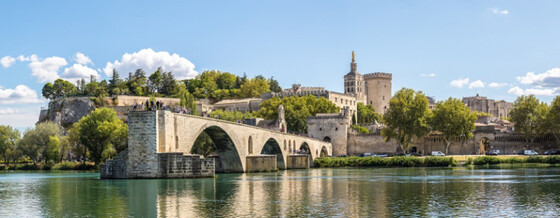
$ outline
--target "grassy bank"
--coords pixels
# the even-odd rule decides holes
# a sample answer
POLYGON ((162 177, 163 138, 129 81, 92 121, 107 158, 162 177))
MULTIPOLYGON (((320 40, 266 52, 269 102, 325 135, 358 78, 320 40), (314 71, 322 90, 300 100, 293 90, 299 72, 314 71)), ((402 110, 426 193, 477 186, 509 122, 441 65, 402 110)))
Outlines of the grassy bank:
POLYGON ((50 163, 44 164, 45 163, 31 164, 33 163, 20 164, 0 165, 0 170, 97 170, 96 166, 92 163, 86 162, 88 163, 83 164, 80 162, 62 162, 54 164, 50 163))
POLYGON ((455 166, 459 163, 451 157, 425 157, 421 158, 417 157, 401 156, 387 158, 375 157, 358 157, 353 156, 349 157, 328 157, 318 158, 314 160, 314 166, 317 167, 442 167, 455 166))
POLYGON ((511 158, 501 158, 494 156, 482 156, 474 158, 468 158, 464 165, 486 165, 509 164, 523 164, 527 163, 536 164, 560 164, 560 156, 545 156, 547 157, 539 156, 529 156, 525 158, 519 158, 515 157, 511 158))

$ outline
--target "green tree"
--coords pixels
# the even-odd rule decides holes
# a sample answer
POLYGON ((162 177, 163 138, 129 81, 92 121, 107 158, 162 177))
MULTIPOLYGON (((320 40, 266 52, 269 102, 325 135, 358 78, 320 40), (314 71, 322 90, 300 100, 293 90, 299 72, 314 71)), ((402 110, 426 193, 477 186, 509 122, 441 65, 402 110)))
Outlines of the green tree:
POLYGON ((103 160, 115 157, 118 153, 126 148, 128 130, 128 126, 121 121, 114 110, 109 108, 98 108, 86 116, 80 119, 77 126, 73 128, 79 128, 80 140, 81 144, 86 145, 87 149, 89 150, 90 154, 96 165, 100 163, 103 160))
POLYGON ((202 155, 206 157, 210 155, 214 155, 218 153, 218 151, 213 141, 209 135, 205 132, 202 132, 197 138, 194 143, 190 153, 194 154, 198 154, 202 155))
POLYGON ((551 103, 549 112, 547 114, 545 122, 546 123, 545 125, 550 133, 555 137, 556 144, 560 144, 560 96, 556 96, 551 103))
POLYGON ((128 88, 122 79, 120 79, 119 73, 115 70, 117 69, 113 69, 113 73, 108 85, 108 93, 111 95, 116 95, 127 94, 128 92, 128 88))
POLYGON ((269 80, 270 87, 270 91, 275 92, 281 92, 283 91, 279 84, 277 80, 274 79, 274 77, 271 77, 269 80))
POLYGON ((49 136, 46 151, 46 155, 48 160, 52 160, 56 163, 60 161, 61 155, 61 142, 58 136, 49 136))
POLYGON ((160 93, 162 88, 162 75, 163 71, 161 67, 159 67, 154 73, 149 76, 148 81, 148 88, 149 88, 151 93, 160 93))
POLYGON ((542 135, 546 132, 548 127, 545 126, 546 117, 549 109, 547 104, 538 100, 533 94, 528 96, 522 96, 518 97, 514 103, 514 107, 510 113, 510 118, 514 125, 515 131, 516 131, 524 135, 527 143, 530 143, 526 146, 531 146, 533 143, 535 138, 542 135))
POLYGON ((366 125, 374 123, 376 121, 381 121, 381 115, 375 113, 375 110, 372 105, 364 105, 363 103, 359 102, 357 104, 357 123, 360 125, 366 125))
POLYGON ((81 159, 84 165, 86 160, 89 156, 89 152, 86 146, 82 143, 80 135, 81 128, 80 127, 80 122, 75 122, 68 132, 68 136, 67 136, 71 149, 72 153, 78 156, 78 159, 81 159))
POLYGON ((20 139, 21 136, 19 130, 15 129, 10 126, 0 125, 0 155, 3 157, 6 164, 8 163, 10 154, 12 154, 17 148, 17 143, 20 139))
POLYGON ((300 133, 303 132, 307 132, 307 117, 314 116, 318 113, 335 113, 340 112, 340 108, 333 103, 323 97, 318 98, 312 95, 306 96, 292 96, 281 99, 277 97, 264 101, 260 104, 260 108, 256 115, 256 116, 265 118, 266 119, 277 119, 278 115, 278 108, 281 103, 283 105, 285 112, 285 117, 287 124, 287 130, 300 133))
POLYGON ((185 109, 190 110, 190 114, 195 115, 197 115, 197 105, 194 96, 190 93, 188 91, 184 90, 179 96, 180 102, 180 106, 184 107, 185 109))
POLYGON ((55 94, 55 90, 53 84, 52 84, 49 82, 45 84, 42 89, 42 96, 47 99, 54 99, 56 95, 55 94))
POLYGON ((246 98, 256 97, 260 97, 260 94, 270 92, 270 88, 269 84, 267 80, 263 78, 259 78, 255 77, 246 81, 246 82, 241 85, 240 89, 241 95, 241 97, 246 98))
POLYGON ((76 87, 72 83, 62 79, 58 79, 54 81, 53 87, 55 94, 56 97, 62 97, 74 95, 77 91, 76 87))
POLYGON ((402 88, 391 99, 389 103, 389 108, 383 117, 384 123, 386 127, 382 129, 381 133, 385 138, 385 142, 395 138, 400 148, 404 152, 408 152, 410 144, 414 142, 414 137, 419 138, 423 137, 428 133, 429 129, 428 123, 430 116, 429 104, 427 99, 421 91, 416 92, 412 89, 402 88))
POLYGON ((44 122, 36 125, 34 129, 30 129, 25 132, 23 137, 18 147, 22 152, 22 154, 27 156, 35 163, 43 159, 45 163, 49 160, 49 156, 47 155, 49 142, 50 142, 50 137, 59 137, 62 133, 62 128, 58 125, 54 123, 50 122, 44 122))
POLYGON ((161 88, 160 93, 165 96, 172 96, 176 94, 177 94, 178 86, 177 82, 171 72, 163 72, 162 77, 161 84, 162 84, 161 88))
POLYGON ((219 75, 218 75, 216 83, 217 83, 218 89, 235 89, 237 78, 237 76, 233 74, 226 72, 224 72, 219 75))
POLYGON ((433 130, 441 132, 443 136, 445 147, 445 153, 449 155, 449 148, 451 143, 459 141, 462 137, 466 140, 473 138, 473 132, 475 129, 475 124, 477 117, 475 113, 471 112, 469 108, 460 100, 455 98, 449 98, 448 100, 436 103, 436 108, 432 111, 433 113, 430 124, 433 130))
POLYGON ((149 91, 147 87, 147 80, 146 73, 141 69, 137 69, 134 74, 129 74, 129 80, 127 81, 127 85, 130 93, 137 96, 143 96, 147 95, 149 91))

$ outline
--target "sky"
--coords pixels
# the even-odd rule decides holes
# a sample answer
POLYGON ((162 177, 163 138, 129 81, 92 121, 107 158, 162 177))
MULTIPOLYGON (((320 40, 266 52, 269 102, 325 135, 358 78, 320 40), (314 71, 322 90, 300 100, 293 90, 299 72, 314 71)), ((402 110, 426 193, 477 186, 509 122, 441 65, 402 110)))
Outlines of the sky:
POLYGON ((215 69, 240 75, 274 77, 284 89, 297 82, 305 86, 320 86, 333 91, 343 92, 343 76, 350 71, 351 52, 355 50, 358 71, 362 73, 385 72, 393 74, 393 92, 405 87, 421 91, 437 100, 444 100, 450 97, 461 98, 478 94, 494 99, 513 101, 520 95, 534 94, 543 101, 550 102, 560 90, 560 20, 558 16, 560 1, 496 1, 492 0, 474 1, 430 0, 401 1, 161 1, 0 1, 0 125, 10 125, 20 129, 32 127, 38 119, 40 108, 49 104, 41 95, 43 84, 62 78, 73 82, 94 75, 99 79, 106 79, 114 67, 124 77, 138 67, 150 72, 160 66, 174 73, 177 78, 191 78, 207 69, 215 69))

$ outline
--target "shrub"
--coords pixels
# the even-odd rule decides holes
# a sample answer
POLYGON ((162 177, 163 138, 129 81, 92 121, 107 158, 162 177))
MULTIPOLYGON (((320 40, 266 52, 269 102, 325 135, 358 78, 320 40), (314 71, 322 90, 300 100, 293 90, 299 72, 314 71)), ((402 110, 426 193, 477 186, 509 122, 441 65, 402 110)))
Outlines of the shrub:
POLYGON ((358 131, 360 133, 365 134, 370 133, 368 129, 364 127, 356 125, 351 125, 351 128, 358 131))
POLYGON ((498 164, 502 162, 500 160, 498 157, 488 156, 479 156, 481 157, 477 157, 473 160, 473 164, 476 165, 485 165, 490 164, 490 165, 494 164, 498 164))
POLYGON ((360 157, 352 156, 350 157, 330 157, 316 158, 314 161, 314 165, 317 167, 439 167, 456 166, 458 162, 451 157, 429 157, 421 158, 417 157, 399 156, 394 157, 390 158, 372 157, 360 157))

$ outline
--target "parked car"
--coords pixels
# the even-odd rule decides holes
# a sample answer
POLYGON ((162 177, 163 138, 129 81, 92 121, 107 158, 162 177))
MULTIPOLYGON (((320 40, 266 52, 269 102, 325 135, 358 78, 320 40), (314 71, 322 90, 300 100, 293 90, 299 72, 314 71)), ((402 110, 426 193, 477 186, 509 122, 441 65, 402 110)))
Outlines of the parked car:
POLYGON ((538 153, 533 150, 520 150, 518 153, 518 155, 538 155, 538 153))
POLYGON ((375 154, 371 153, 363 153, 358 156, 360 157, 370 157, 377 156, 375 154))
POLYGON ((382 157, 388 157, 388 155, 386 154, 379 154, 375 156, 382 157))
POLYGON ((545 152, 544 151, 544 155, 560 155, 560 150, 550 150, 545 152))
POLYGON ((487 152, 486 151, 486 155, 499 155, 500 154, 500 150, 491 150, 487 152))
POLYGON ((443 152, 439 151, 432 151, 431 155, 434 156, 445 156, 445 154, 443 152))
POLYGON ((423 155, 417 152, 412 152, 414 153, 409 153, 405 155, 407 156, 421 156, 423 155))
POLYGON ((336 157, 347 157, 347 155, 343 154, 339 155, 336 157))

